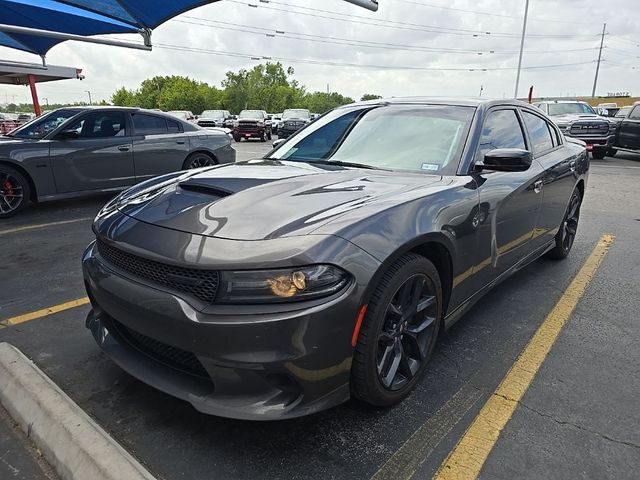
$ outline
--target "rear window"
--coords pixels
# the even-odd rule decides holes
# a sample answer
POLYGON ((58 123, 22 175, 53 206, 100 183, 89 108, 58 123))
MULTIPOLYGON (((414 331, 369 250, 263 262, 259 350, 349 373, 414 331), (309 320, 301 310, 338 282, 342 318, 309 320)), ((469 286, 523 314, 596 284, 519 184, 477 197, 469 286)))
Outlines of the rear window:
POLYGON ((135 133, 139 135, 165 134, 168 132, 167 123, 164 118, 143 114, 133 114, 133 121, 135 133))
POLYGON ((527 128, 534 152, 537 155, 543 154, 549 150, 553 149, 554 145, 550 131, 550 127, 545 120, 538 116, 527 112, 523 112, 523 118, 527 128))

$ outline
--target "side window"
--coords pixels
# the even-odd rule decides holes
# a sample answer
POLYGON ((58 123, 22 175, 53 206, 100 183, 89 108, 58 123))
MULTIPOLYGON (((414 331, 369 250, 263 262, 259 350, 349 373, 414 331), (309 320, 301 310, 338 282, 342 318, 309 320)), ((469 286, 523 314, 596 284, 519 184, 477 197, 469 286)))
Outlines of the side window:
POLYGON ((121 112, 95 112, 87 115, 67 129, 77 131, 79 139, 96 138, 120 137, 125 135, 125 115, 121 112))
POLYGON ((515 111, 516 110, 503 110, 491 111, 485 120, 481 137, 479 150, 480 162, 488 152, 495 149, 506 148, 526 149, 523 131, 515 111))
POLYGON ((628 117, 630 119, 640 119, 640 105, 636 105, 630 113, 628 117))
POLYGON ((134 114, 133 117, 134 130, 137 135, 143 135, 164 134, 168 133, 167 124, 164 118, 154 116, 145 114, 134 114))
POLYGON ((532 145, 533 150, 536 155, 544 154, 547 151, 551 150, 554 146, 549 126, 545 120, 529 112, 523 111, 523 118, 528 130, 532 145))
POLYGON ((170 120, 166 120, 166 121, 168 128, 169 133, 179 133, 182 131, 179 124, 177 122, 170 120))

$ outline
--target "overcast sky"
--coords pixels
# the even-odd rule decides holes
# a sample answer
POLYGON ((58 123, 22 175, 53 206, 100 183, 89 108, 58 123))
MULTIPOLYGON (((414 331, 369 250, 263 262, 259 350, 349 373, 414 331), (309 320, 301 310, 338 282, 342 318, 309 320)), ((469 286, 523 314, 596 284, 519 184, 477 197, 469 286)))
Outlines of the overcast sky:
MULTIPOLYGON (((95 100, 108 99, 117 87, 137 88, 142 80, 157 75, 184 75, 219 86, 226 71, 252 67, 259 62, 252 59, 162 48, 166 45, 285 59, 282 63, 295 67, 295 77, 312 91, 330 89, 358 99, 365 93, 375 93, 385 96, 420 95, 477 95, 483 85, 483 96, 498 97, 513 96, 525 0, 379 0, 380 10, 374 13, 339 0, 281 0, 262 3, 257 0, 223 0, 191 11, 160 26, 153 33, 154 51, 147 52, 73 42, 67 42, 54 47, 47 56, 48 63, 82 68, 86 78, 83 82, 71 80, 39 85, 39 95, 51 102, 86 101, 88 89, 95 100), (298 60, 376 66, 371 68, 302 63, 298 60), (267 29, 287 32, 274 38, 266 37, 267 29), (363 42, 377 42, 376 48, 361 46, 363 42), (246 3, 254 3, 259 8, 249 8, 246 3), (238 32, 232 29, 253 31, 257 33, 238 32)), ((603 21, 608 23, 597 95, 618 90, 640 95, 640 4, 635 0, 531 0, 519 95, 525 96, 529 86, 534 85, 536 96, 587 95, 591 93, 603 21), (526 68, 567 64, 579 65, 534 69, 526 68)), ((0 101, 30 102, 28 87, 0 87, 0 101)), ((36 56, 0 47, 0 59, 38 61, 36 56)))

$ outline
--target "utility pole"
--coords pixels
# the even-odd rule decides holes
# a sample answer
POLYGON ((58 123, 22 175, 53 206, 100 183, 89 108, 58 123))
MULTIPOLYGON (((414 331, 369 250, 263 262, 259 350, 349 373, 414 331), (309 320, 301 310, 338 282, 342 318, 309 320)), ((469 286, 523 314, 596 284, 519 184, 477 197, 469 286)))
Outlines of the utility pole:
POLYGON ((593 87, 592 94, 592 98, 595 98, 596 94, 596 90, 601 60, 602 54, 603 44, 606 31, 606 23, 604 23, 601 39, 598 58, 593 87))
POLYGON ((84 92, 88 93, 89 101, 89 105, 93 105, 92 104, 91 92, 88 90, 87 90, 84 92))
POLYGON ((482 97, 483 89, 483 85, 481 85, 480 88, 479 97, 482 97))
POLYGON ((515 89, 514 98, 518 98, 518 90, 520 78, 522 62, 526 31, 527 22, 529 6, 529 0, 526 0, 524 17, 521 42, 520 48, 518 65, 516 81, 515 89))

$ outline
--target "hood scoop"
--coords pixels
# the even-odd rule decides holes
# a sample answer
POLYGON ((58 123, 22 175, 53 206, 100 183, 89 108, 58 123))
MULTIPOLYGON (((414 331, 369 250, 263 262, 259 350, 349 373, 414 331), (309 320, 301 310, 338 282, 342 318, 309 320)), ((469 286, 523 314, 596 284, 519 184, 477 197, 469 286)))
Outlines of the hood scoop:
POLYGON ((181 189, 192 192, 219 197, 220 198, 226 197, 247 189, 268 183, 270 180, 257 178, 201 177, 195 176, 179 183, 178 185, 181 189))

